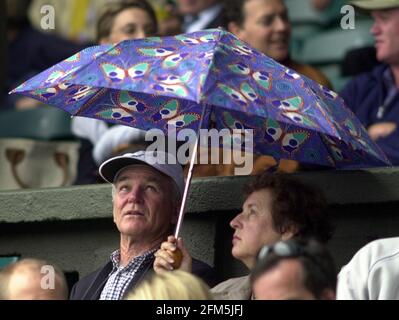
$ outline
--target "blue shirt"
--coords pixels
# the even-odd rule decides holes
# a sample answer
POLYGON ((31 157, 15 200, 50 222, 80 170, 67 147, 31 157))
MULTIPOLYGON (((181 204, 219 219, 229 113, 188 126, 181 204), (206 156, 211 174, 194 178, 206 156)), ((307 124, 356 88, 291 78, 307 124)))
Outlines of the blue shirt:
MULTIPOLYGON (((399 97, 392 73, 388 65, 382 63, 371 71, 355 77, 344 87, 340 94, 345 101, 346 105, 353 111, 365 128, 377 123, 384 122, 393 122, 399 126, 399 97)), ((393 133, 386 137, 381 138, 376 141, 377 144, 387 156, 394 166, 399 166, 399 131, 397 128, 393 133)))

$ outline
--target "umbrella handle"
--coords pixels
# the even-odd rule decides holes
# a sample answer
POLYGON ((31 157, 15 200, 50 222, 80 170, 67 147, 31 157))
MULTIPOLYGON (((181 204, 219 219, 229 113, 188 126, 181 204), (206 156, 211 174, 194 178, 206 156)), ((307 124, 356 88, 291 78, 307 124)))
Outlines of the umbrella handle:
POLYGON ((183 256, 182 251, 178 248, 176 248, 176 250, 172 252, 171 251, 171 255, 174 261, 172 265, 173 269, 178 269, 180 267, 182 260, 183 256))
POLYGON ((176 239, 178 239, 180 230, 184 215, 187 198, 188 193, 191 182, 194 164, 197 154, 198 147, 200 135, 200 130, 202 126, 203 120, 205 113, 207 104, 204 104, 203 107, 201 116, 200 121, 197 132, 197 138, 194 147, 192 155, 190 160, 190 164, 187 177, 183 194, 182 199, 181 205, 175 232, 174 235, 176 239))

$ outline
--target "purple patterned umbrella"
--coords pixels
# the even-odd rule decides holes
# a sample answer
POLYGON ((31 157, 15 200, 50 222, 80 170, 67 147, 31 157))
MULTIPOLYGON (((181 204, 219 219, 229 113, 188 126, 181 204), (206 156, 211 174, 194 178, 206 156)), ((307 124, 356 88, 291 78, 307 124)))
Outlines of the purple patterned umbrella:
POLYGON ((210 124, 210 113, 214 114, 216 129, 253 129, 253 145, 255 153, 270 155, 277 159, 283 158, 308 163, 337 168, 358 168, 390 165, 389 160, 369 137, 363 126, 338 95, 253 49, 229 33, 220 29, 213 29, 193 33, 161 38, 157 37, 138 40, 129 40, 113 45, 88 48, 61 62, 24 83, 13 91, 38 99, 45 103, 62 109, 75 116, 89 117, 143 129, 159 128, 166 131, 168 125, 180 130, 184 128, 208 128, 210 124))
POLYGON ((389 165, 387 158, 371 140, 358 120, 337 94, 283 66, 272 59, 247 46, 233 35, 219 28, 171 37, 128 40, 115 45, 99 46, 88 48, 61 62, 24 83, 11 92, 26 95, 62 109, 75 116, 84 116, 144 129, 158 128, 166 130, 167 125, 175 126, 179 130, 183 128, 197 129, 203 108, 207 105, 202 127, 207 129, 210 111, 215 114, 216 128, 254 129, 254 153, 272 155, 277 159, 283 158, 337 168, 357 168, 389 165))

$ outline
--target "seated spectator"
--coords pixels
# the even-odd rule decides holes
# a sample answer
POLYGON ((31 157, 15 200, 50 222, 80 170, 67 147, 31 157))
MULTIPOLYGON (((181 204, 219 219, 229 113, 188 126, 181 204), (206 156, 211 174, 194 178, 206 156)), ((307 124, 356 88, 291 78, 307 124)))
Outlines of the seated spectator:
POLYGON ((171 36, 176 35, 182 33, 182 27, 183 17, 179 14, 178 10, 177 5, 174 0, 150 0, 150 2, 153 6, 155 10, 158 22, 158 32, 160 36, 171 36))
POLYGON ((362 248, 356 253, 349 263, 342 268, 338 275, 337 300, 399 300, 399 238, 395 237, 373 241, 362 248))
MULTIPOLYGON (((140 151, 135 153, 130 153, 107 160, 100 167, 99 171, 104 180, 112 184, 113 212, 113 217, 119 233, 120 241, 119 249, 114 251, 105 265, 77 282, 71 290, 71 300, 119 300, 124 299, 126 294, 138 285, 147 275, 151 274, 155 251, 159 248, 161 244, 174 229, 176 225, 180 204, 184 189, 183 171, 181 165, 177 163, 173 156, 160 152, 156 153, 140 151)), ((210 266, 198 260, 193 260, 193 273, 200 277, 210 285, 214 284, 217 280, 215 272, 210 266)))
MULTIPOLYGON (((283 0, 228 0, 225 6, 225 19, 224 24, 227 30, 231 32, 254 48, 272 58, 278 62, 300 73, 325 86, 332 88, 329 80, 318 70, 308 65, 302 64, 291 59, 289 55, 289 49, 291 37, 291 25, 289 19, 289 14, 283 0)), ((290 172, 297 171, 300 167, 297 161, 282 159, 278 164, 271 156, 254 156, 254 164, 252 174, 261 174, 264 170, 278 166, 278 171, 290 172)), ((234 175, 235 164, 231 164, 228 169, 226 175, 234 175)))
MULTIPOLYGON (((247 188, 245 192, 246 199, 243 205, 243 211, 236 216, 230 223, 231 227, 235 230, 232 241, 233 245, 232 250, 233 257, 243 262, 248 269, 252 270, 256 263, 259 250, 265 245, 271 245, 276 242, 296 237, 300 239, 313 237, 320 241, 325 242, 331 237, 332 229, 329 219, 325 211, 326 207, 326 201, 320 190, 302 183, 291 176, 286 174, 269 174, 265 173, 254 180, 247 188)), ((191 270, 191 257, 180 237, 177 242, 174 236, 169 236, 167 242, 163 242, 160 249, 156 253, 156 259, 154 263, 154 270, 159 273, 178 268, 187 271, 191 270), (180 267, 173 267, 177 259, 174 254, 177 248, 182 251, 182 259, 180 267)), ((228 279, 211 289, 215 299, 228 300, 235 299, 246 300, 252 297, 249 275, 243 277, 228 279)))
POLYGON ((399 97, 398 93, 399 83, 399 39, 397 35, 399 28, 399 1, 350 1, 356 7, 370 12, 374 20, 371 32, 375 38, 375 44, 377 55, 377 60, 382 63, 376 67, 371 71, 360 75, 356 77, 348 83, 340 93, 347 105, 356 115, 367 130, 371 138, 378 145, 391 161, 393 165, 399 165, 399 132, 397 128, 399 120, 399 97))
MULTIPOLYGON (((98 164, 112 156, 113 152, 120 149, 120 144, 127 145, 140 139, 143 135, 142 131, 140 130, 120 125, 116 125, 112 132, 116 134, 120 139, 113 139, 111 143, 104 141, 106 137, 100 142, 101 138, 108 130, 109 124, 104 121, 81 117, 74 117, 72 120, 72 131, 81 141, 78 164, 77 177, 75 184, 84 184, 99 183, 103 182, 98 173, 98 164), (99 142, 98 149, 93 156, 93 148, 99 142), (135 138, 134 141, 131 140, 133 134, 135 138), (97 163, 93 159, 97 158, 97 163), (116 133, 120 130, 120 134, 116 133)), ((154 10, 146 0, 124 0, 107 6, 97 22, 97 42, 100 44, 117 43, 124 40, 131 39, 137 39, 156 35, 158 26, 154 10)))
POLYGON ((270 246, 264 246, 260 251, 257 264, 251 274, 251 280, 254 299, 263 300, 334 300, 337 280, 337 275, 333 259, 326 247, 314 240, 302 241, 292 239, 278 242, 270 246))
POLYGON ((9 95, 7 93, 29 78, 74 54, 84 48, 84 45, 79 45, 54 35, 43 33, 33 28, 28 20, 26 11, 29 5, 30 1, 21 1, 7 0, 7 38, 8 44, 7 51, 8 67, 6 81, 5 92, 1 92, 0 101, 2 109, 25 109, 37 107, 40 103, 39 101, 28 97, 23 97, 20 95, 9 95))
POLYGON ((291 25, 289 19, 289 14, 283 0, 229 0, 226 5, 225 14, 225 27, 231 32, 254 48, 272 58, 278 62, 302 74, 327 87, 332 88, 329 80, 319 71, 311 66, 302 64, 292 60, 289 55, 289 49, 291 37, 291 25))
POLYGON ((353 49, 347 52, 342 63, 342 76, 353 76, 358 75, 362 73, 371 71, 375 67, 380 64, 376 58, 376 51, 375 47, 366 47, 360 48, 353 49))
POLYGON ((149 279, 145 281, 129 294, 126 299, 129 300, 212 300, 213 297, 208 286, 199 278, 187 272, 176 270, 176 271, 159 274, 154 274, 149 279))
POLYGON ((68 287, 63 272, 57 267, 48 263, 46 261, 34 259, 22 259, 15 263, 8 266, 0 271, 0 300, 66 300, 68 297, 68 287))
MULTIPOLYGON (((55 14, 54 25, 54 29, 49 29, 44 32, 48 33, 52 33, 65 39, 68 39, 77 43, 94 43, 95 35, 95 25, 98 17, 103 9, 103 7, 109 3, 119 1, 119 0, 50 0, 31 0, 31 4, 28 11, 29 18, 35 28, 40 30, 43 19, 47 15, 42 12, 43 8, 45 9, 49 6, 54 9, 55 14)), ((47 10, 44 10, 47 14, 47 10)))

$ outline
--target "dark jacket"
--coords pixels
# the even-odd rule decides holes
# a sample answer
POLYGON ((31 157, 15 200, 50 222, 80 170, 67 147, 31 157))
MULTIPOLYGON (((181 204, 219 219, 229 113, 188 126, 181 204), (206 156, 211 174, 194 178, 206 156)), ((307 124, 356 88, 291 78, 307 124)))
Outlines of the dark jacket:
MULTIPOLYGON (((376 67, 371 71, 360 75, 356 77, 347 84, 340 94, 345 101, 347 105, 356 115, 364 126, 366 128, 373 124, 381 122, 393 122, 399 125, 399 94, 385 108, 384 116, 380 119, 377 118, 378 107, 382 105, 386 96, 386 90, 383 81, 383 73, 390 66, 383 64, 376 67)), ((399 165, 399 131, 397 128, 392 134, 384 138, 380 138, 376 142, 391 161, 393 165, 399 165)))
MULTIPOLYGON (((112 270, 112 263, 110 260, 106 265, 83 278, 74 285, 71 291, 70 298, 72 300, 98 300, 112 270)), ((199 260, 193 259, 192 268, 193 266, 192 273, 201 278, 211 287, 212 287, 218 283, 215 270, 205 263, 199 260)), ((149 259, 147 263, 143 263, 126 290, 125 293, 129 292, 142 281, 153 273, 153 265, 154 259, 149 259)))

